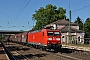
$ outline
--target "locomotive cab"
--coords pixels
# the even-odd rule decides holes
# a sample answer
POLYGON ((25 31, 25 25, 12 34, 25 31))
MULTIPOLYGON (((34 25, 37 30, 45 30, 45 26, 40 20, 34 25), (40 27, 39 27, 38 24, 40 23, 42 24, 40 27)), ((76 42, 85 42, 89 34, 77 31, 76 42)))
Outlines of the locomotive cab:
POLYGON ((44 38, 45 40, 46 38, 47 48, 50 48, 57 49, 62 47, 61 42, 61 35, 60 30, 53 30, 47 29, 42 31, 45 31, 43 32, 44 38))

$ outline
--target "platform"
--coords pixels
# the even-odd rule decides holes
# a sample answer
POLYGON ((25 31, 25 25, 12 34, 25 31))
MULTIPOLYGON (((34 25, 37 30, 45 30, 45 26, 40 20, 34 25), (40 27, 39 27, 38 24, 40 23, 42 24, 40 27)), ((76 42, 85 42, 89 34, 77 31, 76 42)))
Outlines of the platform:
POLYGON ((4 49, 1 44, 0 42, 0 60, 10 60, 4 49))
POLYGON ((83 47, 79 46, 69 45, 62 45, 62 48, 66 48, 79 50, 86 51, 90 52, 90 47, 85 47, 81 46, 83 47))

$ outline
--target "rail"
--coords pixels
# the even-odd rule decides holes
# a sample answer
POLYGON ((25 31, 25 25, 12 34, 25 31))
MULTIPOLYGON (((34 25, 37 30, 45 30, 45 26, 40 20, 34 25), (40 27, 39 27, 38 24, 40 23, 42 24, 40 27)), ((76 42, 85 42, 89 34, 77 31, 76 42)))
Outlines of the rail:
POLYGON ((3 44, 1 41, 1 43, 2 45, 9 58, 11 60, 16 60, 10 52, 3 44))

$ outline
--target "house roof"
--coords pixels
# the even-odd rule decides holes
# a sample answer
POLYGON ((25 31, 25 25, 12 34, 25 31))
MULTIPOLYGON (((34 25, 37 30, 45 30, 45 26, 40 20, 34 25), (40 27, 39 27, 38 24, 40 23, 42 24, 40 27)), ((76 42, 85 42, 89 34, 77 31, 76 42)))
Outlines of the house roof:
MULTIPOLYGON (((62 20, 58 20, 50 24, 54 24, 65 25, 69 25, 69 21, 64 19, 60 19, 62 20)), ((70 22, 70 25, 74 26, 72 25, 77 26, 77 23, 70 22)))
MULTIPOLYGON (((62 20, 58 20, 52 23, 45 26, 45 27, 49 27, 53 25, 54 24, 60 25, 64 25, 66 27, 64 27, 59 30, 63 33, 65 33, 69 32, 69 25, 69 21, 64 19, 60 19, 62 20)), ((82 33, 84 31, 80 30, 70 27, 71 31, 70 32, 71 32, 74 33, 72 32, 82 33)), ((79 24, 71 22, 70 23, 70 25, 73 26, 77 26, 79 24)))
MULTIPOLYGON (((69 26, 66 26, 62 28, 59 30, 63 33, 65 33, 69 32, 69 26)), ((80 30, 70 27, 70 32, 75 33, 73 32, 81 33, 84 31, 80 30)))

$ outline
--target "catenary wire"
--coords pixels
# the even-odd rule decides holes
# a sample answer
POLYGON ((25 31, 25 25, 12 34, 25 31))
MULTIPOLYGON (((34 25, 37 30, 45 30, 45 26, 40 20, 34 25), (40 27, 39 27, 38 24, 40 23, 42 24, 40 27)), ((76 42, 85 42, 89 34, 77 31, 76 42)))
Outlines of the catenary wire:
POLYGON ((22 10, 21 11, 16 17, 15 20, 17 19, 24 10, 28 4, 29 4, 31 0, 29 0, 22 10))

